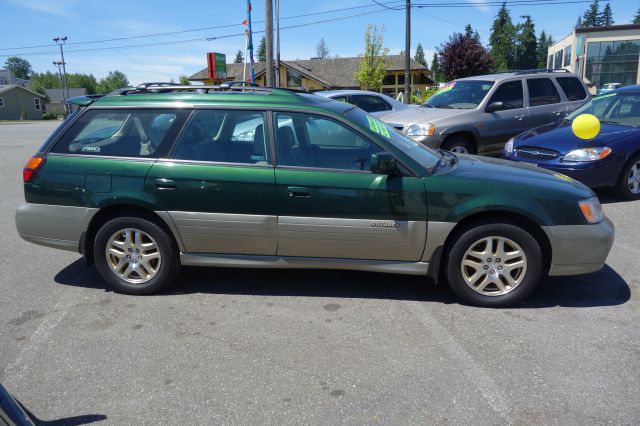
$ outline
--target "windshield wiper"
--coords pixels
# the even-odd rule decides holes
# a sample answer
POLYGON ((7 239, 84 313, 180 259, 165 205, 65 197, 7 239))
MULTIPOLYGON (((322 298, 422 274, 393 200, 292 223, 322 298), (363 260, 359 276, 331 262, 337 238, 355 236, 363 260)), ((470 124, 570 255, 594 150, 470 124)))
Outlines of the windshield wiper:
POLYGON ((435 108, 449 109, 453 109, 454 108, 448 105, 440 105, 435 108))

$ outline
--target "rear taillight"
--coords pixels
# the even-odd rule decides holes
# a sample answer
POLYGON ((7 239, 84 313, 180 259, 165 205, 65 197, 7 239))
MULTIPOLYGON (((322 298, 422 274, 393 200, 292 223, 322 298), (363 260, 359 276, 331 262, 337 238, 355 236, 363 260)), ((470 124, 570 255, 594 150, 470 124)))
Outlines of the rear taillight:
POLYGON ((42 168, 45 162, 45 157, 41 156, 32 156, 23 169, 23 182, 28 183, 32 181, 36 175, 38 171, 42 168))

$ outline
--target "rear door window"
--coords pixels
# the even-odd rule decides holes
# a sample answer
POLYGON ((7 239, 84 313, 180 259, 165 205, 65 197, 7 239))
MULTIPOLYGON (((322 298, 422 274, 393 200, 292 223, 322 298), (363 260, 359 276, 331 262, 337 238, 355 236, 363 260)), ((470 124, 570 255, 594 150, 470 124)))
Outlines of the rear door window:
POLYGON ((569 101, 575 101, 584 100, 587 96, 586 92, 582 84, 578 78, 574 77, 557 77, 556 80, 564 92, 566 96, 569 101))
POLYGON ((118 109, 108 110, 96 109, 85 112, 73 125, 52 150, 53 153, 157 158, 167 153, 188 112, 184 110, 140 110, 118 109))
POLYGON ((516 109, 524 107, 523 86, 520 80, 511 81, 501 84, 491 97, 489 104, 496 102, 502 102, 504 106, 503 110, 516 109))
POLYGON ((265 112, 256 111, 220 110, 200 110, 195 112, 182 133, 172 153, 171 158, 184 160, 264 165, 268 164, 265 133, 265 112))
POLYGON ((533 107, 536 106, 559 103, 561 100, 560 96, 553 82, 548 78, 536 78, 532 79, 528 79, 527 84, 529 95, 529 105, 533 107))
POLYGON ((352 95, 352 99, 354 104, 365 111, 370 113, 375 112, 391 110, 392 109, 391 105, 382 99, 376 96, 366 95, 352 95))

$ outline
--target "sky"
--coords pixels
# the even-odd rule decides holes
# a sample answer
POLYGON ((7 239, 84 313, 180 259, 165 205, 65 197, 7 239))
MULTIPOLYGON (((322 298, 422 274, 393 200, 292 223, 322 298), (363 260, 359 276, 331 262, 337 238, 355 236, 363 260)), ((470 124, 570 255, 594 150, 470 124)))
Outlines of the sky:
MULTIPOLYGON (((246 0, 186 0, 182 2, 158 0, 0 0, 0 64, 13 55, 27 59, 35 72, 58 71, 52 62, 60 60, 59 49, 52 40, 54 36, 68 36, 67 43, 64 47, 67 73, 91 73, 98 79, 105 77, 111 69, 125 72, 131 84, 153 81, 177 80, 180 75, 190 75, 206 67, 206 52, 225 53, 230 63, 239 49, 245 50, 242 21, 246 18, 246 0)), ((404 49, 404 10, 390 10, 378 5, 372 0, 280 0, 281 56, 282 60, 307 59, 314 56, 317 44, 323 37, 331 56, 349 57, 361 54, 364 48, 364 32, 370 23, 384 28, 384 45, 392 55, 404 49)), ((429 62, 436 47, 447 40, 453 32, 462 32, 467 23, 479 32, 482 44, 487 44, 492 23, 499 7, 486 0, 413 0, 413 4, 446 3, 446 7, 412 8, 411 51, 421 42, 429 62), (456 3, 469 3, 460 7, 451 7, 456 3)), ((531 15, 538 35, 543 29, 557 41, 570 33, 577 19, 589 7, 587 2, 574 4, 508 5, 513 20, 518 21, 522 15, 531 15)), ((640 3, 632 0, 610 0, 616 24, 630 23, 640 3)), ((254 40, 256 47, 263 34, 265 0, 252 0, 254 40)), ((404 1, 377 0, 392 6, 403 5, 404 1)))

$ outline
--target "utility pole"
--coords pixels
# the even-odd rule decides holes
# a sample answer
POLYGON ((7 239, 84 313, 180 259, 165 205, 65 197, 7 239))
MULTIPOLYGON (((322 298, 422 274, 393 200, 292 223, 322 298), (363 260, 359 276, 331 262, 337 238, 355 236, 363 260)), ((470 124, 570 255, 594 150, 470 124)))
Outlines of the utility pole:
POLYGON ((63 79, 62 74, 61 67, 64 63, 60 61, 53 61, 53 65, 58 67, 58 73, 60 80, 61 87, 61 91, 63 102, 63 108, 65 113, 67 112, 67 108, 66 101, 67 97, 65 95, 63 79))
POLYGON ((275 58, 276 66, 276 73, 275 78, 276 86, 280 88, 280 37, 279 14, 279 0, 275 0, 275 4, 276 26, 276 60, 275 58))
POLYGON ((266 57, 266 61, 265 65, 266 69, 266 86, 270 87, 274 86, 273 59, 273 21, 272 0, 265 0, 265 19, 266 57))
POLYGON ((64 36, 62 37, 56 37, 52 40, 60 46, 61 55, 61 59, 63 71, 64 79, 64 85, 66 92, 66 98, 69 98, 69 92, 68 88, 67 79, 66 69, 63 51, 63 46, 66 42, 68 37, 64 36))
POLYGON ((410 85, 411 81, 410 68, 410 52, 411 24, 410 13, 411 7, 410 0, 406 0, 406 17, 405 40, 405 77, 404 102, 406 104, 410 103, 410 85))

